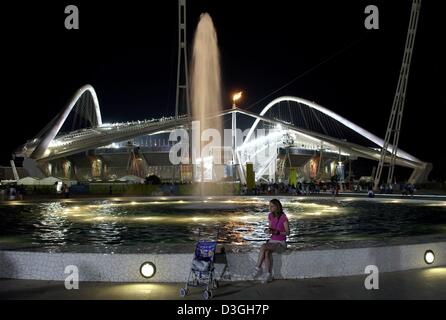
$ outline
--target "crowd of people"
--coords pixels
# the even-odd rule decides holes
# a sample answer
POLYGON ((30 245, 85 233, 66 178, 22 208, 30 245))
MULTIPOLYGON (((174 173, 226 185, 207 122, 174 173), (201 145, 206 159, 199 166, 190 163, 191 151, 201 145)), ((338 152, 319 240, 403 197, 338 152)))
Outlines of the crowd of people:
MULTIPOLYGON (((262 183, 256 184, 252 190, 248 190, 247 185, 243 184, 240 191, 241 195, 311 195, 323 193, 329 193, 336 197, 340 192, 342 190, 357 192, 367 191, 368 197, 374 197, 375 195, 372 183, 364 186, 357 184, 351 186, 348 184, 342 184, 335 182, 322 183, 320 182, 298 182, 297 185, 293 185, 284 183, 279 183, 272 182, 268 183, 262 183)), ((416 190, 415 185, 408 183, 399 185, 401 194, 406 196, 408 195, 413 196, 416 190)), ((393 186, 388 186, 382 185, 380 188, 380 194, 393 194, 394 192, 393 186)))
MULTIPOLYGON (((243 184, 240 189, 240 195, 280 195, 301 196, 316 195, 321 193, 330 194, 334 196, 338 196, 340 192, 345 190, 351 192, 361 192, 367 190, 368 197, 375 197, 375 193, 372 184, 362 186, 358 184, 349 185, 349 184, 342 184, 338 182, 302 182, 294 184, 290 184, 282 182, 265 182, 257 183, 252 190, 248 190, 247 185, 243 184)), ((22 200, 26 194, 26 188, 22 185, 0 185, 0 201, 13 200, 22 200)), ((72 190, 69 185, 63 182, 55 182, 56 193, 65 198, 69 198, 72 190)), ((399 186, 399 193, 405 196, 414 196, 417 189, 414 184, 406 183, 399 186)), ((167 188, 162 188, 167 195, 174 195, 178 192, 178 188, 177 184, 166 184, 167 188)), ((393 186, 380 185, 380 194, 393 194, 395 191, 393 186)), ((109 194, 112 195, 112 188, 110 184, 109 190, 109 194)), ((160 181, 155 184, 165 185, 160 181)))
MULTIPOLYGON (((399 189, 402 195, 405 196, 409 196, 407 195, 413 196, 416 190, 416 188, 414 184, 408 183, 402 184, 400 184, 399 189)), ((393 194, 394 192, 393 186, 391 184, 389 185, 384 185, 384 184, 380 186, 380 193, 383 194, 393 194)))
POLYGON ((408 195, 413 196, 416 190, 415 185, 413 184, 408 183, 406 184, 405 184, 400 187, 402 191, 402 194, 406 196, 408 195))
MULTIPOLYGON (((27 193, 27 190, 24 185, 9 184, 7 185, 0 185, 0 201, 15 200, 24 200, 27 193)), ((66 198, 69 198, 70 194, 70 187, 66 183, 62 183, 59 188, 56 182, 55 184, 56 193, 62 195, 66 198)), ((34 191, 36 188, 34 185, 34 191)))
POLYGON ((0 201, 11 200, 23 200, 25 195, 26 191, 24 187, 20 185, 17 186, 13 185, 9 185, 11 186, 6 186, 0 187, 0 201))
POLYGON ((340 191, 341 187, 339 183, 331 183, 299 182, 295 185, 283 183, 272 182, 270 183, 262 183, 256 184, 254 188, 250 192, 248 189, 246 184, 243 185, 241 189, 241 194, 246 195, 250 194, 255 195, 305 195, 319 194, 322 192, 330 192, 334 195, 338 195, 340 191))

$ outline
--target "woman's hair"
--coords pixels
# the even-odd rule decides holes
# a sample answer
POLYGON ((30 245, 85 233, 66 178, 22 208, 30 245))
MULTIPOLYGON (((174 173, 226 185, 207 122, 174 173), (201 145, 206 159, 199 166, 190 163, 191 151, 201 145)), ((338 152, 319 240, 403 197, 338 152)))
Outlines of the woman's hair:
MULTIPOLYGON (((269 202, 275 205, 278 209, 278 216, 281 216, 284 212, 283 213, 283 208, 281 202, 277 199, 273 199, 269 202)), ((275 214, 274 212, 273 214, 275 214)))

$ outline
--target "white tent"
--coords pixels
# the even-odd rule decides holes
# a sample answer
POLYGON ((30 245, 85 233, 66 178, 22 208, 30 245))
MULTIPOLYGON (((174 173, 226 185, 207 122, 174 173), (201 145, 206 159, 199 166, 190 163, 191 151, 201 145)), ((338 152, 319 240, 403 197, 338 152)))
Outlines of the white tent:
POLYGON ((130 183, 138 184, 142 184, 146 181, 144 179, 133 175, 127 175, 129 176, 125 176, 119 179, 118 180, 118 181, 130 183))
POLYGON ((18 185, 38 185, 40 180, 32 177, 25 177, 20 179, 17 182, 18 185))
POLYGON ((41 179, 39 182, 40 185, 53 185, 57 182, 62 182, 62 180, 54 177, 48 177, 41 179))

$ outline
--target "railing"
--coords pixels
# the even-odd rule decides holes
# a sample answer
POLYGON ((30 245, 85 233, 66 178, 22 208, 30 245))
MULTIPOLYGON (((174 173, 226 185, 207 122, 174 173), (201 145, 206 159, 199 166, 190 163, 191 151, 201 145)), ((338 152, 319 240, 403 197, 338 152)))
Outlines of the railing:
POLYGON ((55 146, 50 147, 57 152, 66 151, 66 148, 75 146, 77 144, 82 144, 88 136, 89 140, 99 139, 116 133, 120 135, 124 134, 128 134, 143 129, 153 126, 159 125, 180 120, 186 119, 189 117, 186 115, 177 118, 173 117, 166 117, 158 119, 154 119, 145 121, 139 121, 129 122, 125 124, 111 124, 113 127, 112 131, 109 130, 105 131, 98 131, 108 126, 88 129, 82 129, 82 132, 71 133, 71 134, 59 137, 59 138, 54 140, 55 146), (61 151, 60 148, 64 148, 61 151))

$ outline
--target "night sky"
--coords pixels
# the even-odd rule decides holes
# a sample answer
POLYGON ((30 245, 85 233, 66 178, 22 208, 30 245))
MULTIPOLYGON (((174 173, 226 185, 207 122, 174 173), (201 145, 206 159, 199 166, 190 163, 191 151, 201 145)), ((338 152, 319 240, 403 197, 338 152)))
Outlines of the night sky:
MULTIPOLYGON (((127 1, 123 2, 96 1, 60 1, 53 3, 39 1, 2 4, 2 128, 1 165, 7 165, 12 151, 27 140, 33 138, 46 123, 52 119, 79 87, 87 83, 94 86, 98 95, 104 122, 132 120, 174 115, 177 53, 177 1, 127 1), (80 13, 80 30, 66 30, 64 8, 70 4, 78 5, 80 13)), ((252 111, 259 112, 270 100, 283 95, 293 95, 314 101, 336 112, 380 137, 384 137, 401 65, 411 6, 411 0, 375 1, 281 1, 188 0, 188 42, 190 51, 194 30, 201 12, 208 12, 212 17, 218 33, 221 56, 225 101, 230 108, 230 94, 239 89, 246 92, 240 108, 251 106, 252 111), (380 30, 366 30, 364 26, 364 8, 371 3, 380 8, 380 30), (311 69, 308 73, 280 91, 255 104, 289 81, 311 69)), ((423 160, 434 163, 433 178, 446 179, 446 156, 444 136, 445 121, 441 112, 446 108, 445 72, 446 68, 444 43, 446 36, 444 1, 424 0, 421 13, 409 83, 400 144, 401 148, 423 160)))

